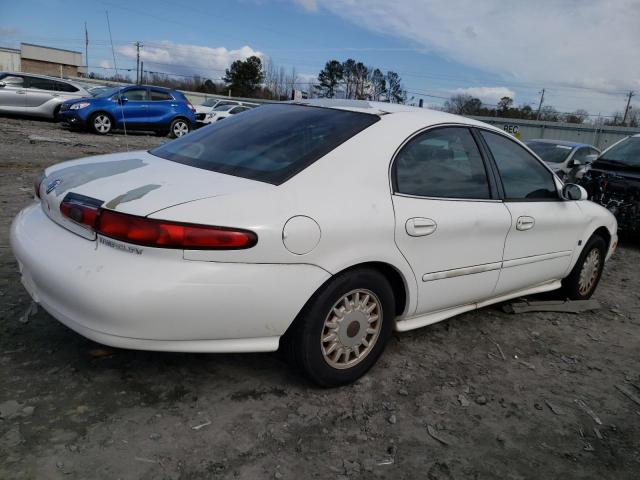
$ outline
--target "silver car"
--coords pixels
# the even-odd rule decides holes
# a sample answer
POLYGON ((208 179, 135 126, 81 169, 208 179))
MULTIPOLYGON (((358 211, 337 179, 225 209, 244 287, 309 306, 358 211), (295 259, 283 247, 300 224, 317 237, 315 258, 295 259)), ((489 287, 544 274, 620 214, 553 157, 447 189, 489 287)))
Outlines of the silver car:
POLYGON ((14 73, 0 72, 0 113, 24 114, 52 119, 56 118, 61 104, 67 100, 91 96, 87 90, 79 84, 59 78, 22 73, 14 73))
POLYGON ((600 152, 597 148, 592 145, 577 142, 545 139, 532 139, 524 143, 539 156, 556 174, 560 179, 566 183, 571 183, 580 179, 583 175, 587 168, 598 156, 600 152))

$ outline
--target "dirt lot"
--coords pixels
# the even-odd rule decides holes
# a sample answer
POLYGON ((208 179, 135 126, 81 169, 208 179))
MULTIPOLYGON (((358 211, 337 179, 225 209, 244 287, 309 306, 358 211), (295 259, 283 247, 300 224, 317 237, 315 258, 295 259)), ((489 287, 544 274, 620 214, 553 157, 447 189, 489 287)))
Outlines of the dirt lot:
MULTIPOLYGON (((75 334, 41 310, 24 323, 19 320, 31 302, 20 283, 16 265, 7 242, 11 218, 31 200, 32 178, 45 166, 67 159, 126 149, 123 135, 105 137, 68 132, 56 124, 29 120, 0 118, 0 423, 0 478, 181 478, 377 478, 478 479, 636 479, 640 477, 640 405, 617 389, 617 385, 640 398, 640 251, 637 241, 624 243, 607 267, 596 296, 604 308, 581 315, 554 313, 507 314, 495 306, 393 338, 379 364, 354 386, 331 390, 319 390, 294 373, 274 355, 188 355, 106 349, 75 334)), ((131 149, 148 148, 165 140, 138 134, 127 139, 131 149)))

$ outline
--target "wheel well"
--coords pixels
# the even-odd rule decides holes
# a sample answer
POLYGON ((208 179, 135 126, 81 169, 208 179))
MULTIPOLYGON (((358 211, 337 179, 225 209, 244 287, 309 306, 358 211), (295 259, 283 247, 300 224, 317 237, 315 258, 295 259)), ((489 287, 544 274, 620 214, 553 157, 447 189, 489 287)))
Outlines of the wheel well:
POLYGON ((342 273, 349 270, 366 267, 376 270, 382 274, 388 281, 394 293, 396 315, 400 315, 405 312, 407 297, 407 289, 403 277, 395 267, 387 263, 381 262, 368 262, 354 265, 335 274, 342 273))
POLYGON ((90 117, 88 118, 92 119, 96 117, 98 115, 103 114, 110 118, 115 127, 115 119, 113 115, 106 111, 97 111, 93 113, 92 113, 90 117))
POLYGON ((599 227, 599 228, 595 230, 592 236, 597 235, 603 238, 606 244, 608 250, 611 240, 611 235, 607 228, 605 227, 599 227))
POLYGON ((180 115, 175 117, 171 120, 170 125, 174 123, 173 122, 177 120, 181 120, 185 121, 190 125, 191 125, 191 121, 186 117, 182 115, 180 115))

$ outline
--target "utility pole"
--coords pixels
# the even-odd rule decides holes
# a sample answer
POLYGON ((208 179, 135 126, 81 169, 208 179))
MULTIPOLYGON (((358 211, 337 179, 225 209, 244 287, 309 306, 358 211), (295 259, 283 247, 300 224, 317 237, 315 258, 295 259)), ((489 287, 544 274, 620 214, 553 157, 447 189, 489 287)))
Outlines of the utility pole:
POLYGON ((628 95, 627 102, 624 113, 622 123, 624 125, 626 125, 626 122, 629 110, 630 110, 630 106, 631 98, 635 95, 634 91, 630 91, 628 95))
POLYGON ((142 60, 140 63, 140 82, 138 83, 143 84, 144 82, 144 63, 142 60))
POLYGON ((140 48, 144 46, 138 41, 135 44, 137 52, 136 74, 136 84, 140 84, 140 48))
POLYGON ((539 120, 540 118, 541 109, 543 104, 545 92, 545 88, 543 88, 541 92, 541 98, 539 103, 539 107, 538 107, 536 120, 539 120))
POLYGON ((88 52, 88 46, 89 42, 87 26, 87 22, 85 20, 85 56, 86 72, 86 76, 89 77, 89 71, 88 52))

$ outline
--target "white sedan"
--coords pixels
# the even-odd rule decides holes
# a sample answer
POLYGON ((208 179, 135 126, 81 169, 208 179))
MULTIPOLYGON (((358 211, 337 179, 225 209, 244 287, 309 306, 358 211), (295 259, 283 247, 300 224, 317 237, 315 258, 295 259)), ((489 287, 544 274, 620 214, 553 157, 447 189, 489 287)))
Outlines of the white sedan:
POLYGON ((209 113, 207 113, 202 121, 203 124, 207 124, 215 122, 236 114, 248 111, 253 107, 242 105, 224 105, 215 108, 209 113))
POLYGON ((36 184, 37 201, 23 210, 12 223, 11 242, 27 290, 54 318, 88 338, 114 347, 185 352, 238 352, 283 350, 290 360, 321 386, 349 383, 364 374, 379 358, 393 330, 406 331, 510 298, 563 288, 567 298, 588 299, 595 290, 605 262, 617 245, 617 224, 611 212, 587 200, 582 187, 562 184, 528 148, 500 130, 477 121, 441 112, 381 103, 342 101, 308 101, 265 105, 153 149, 74 160, 48 168, 36 184))

